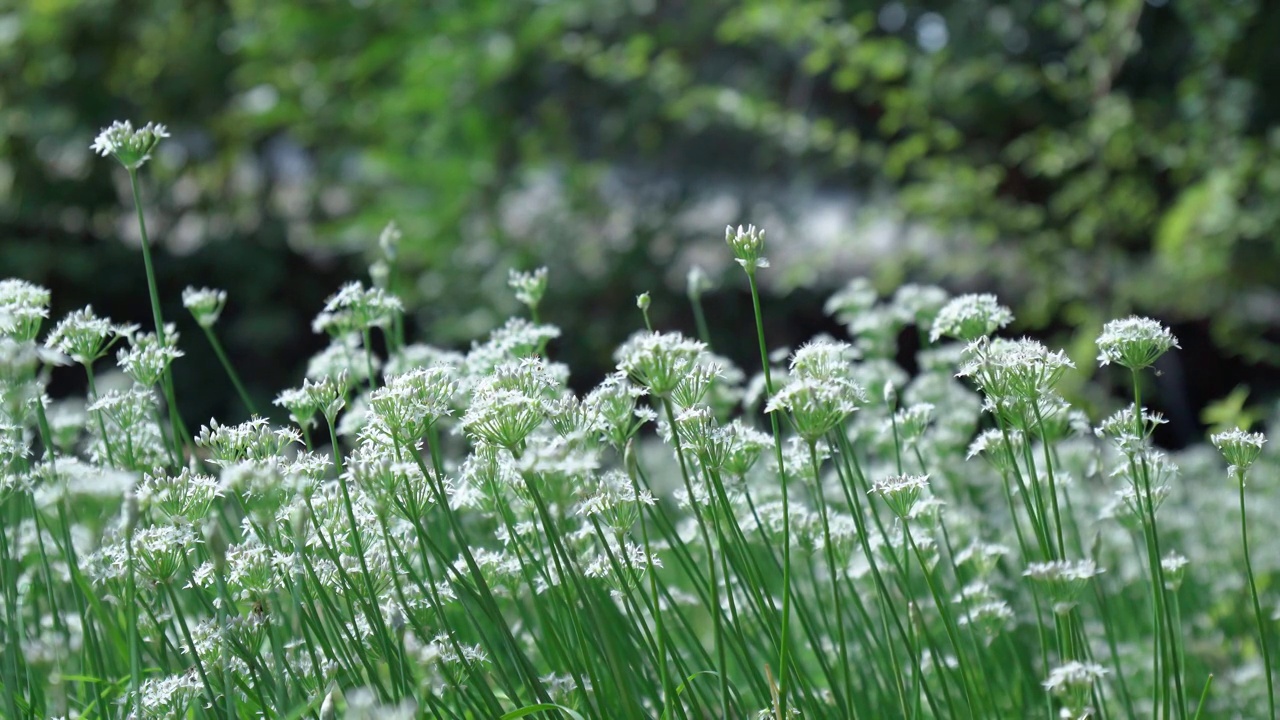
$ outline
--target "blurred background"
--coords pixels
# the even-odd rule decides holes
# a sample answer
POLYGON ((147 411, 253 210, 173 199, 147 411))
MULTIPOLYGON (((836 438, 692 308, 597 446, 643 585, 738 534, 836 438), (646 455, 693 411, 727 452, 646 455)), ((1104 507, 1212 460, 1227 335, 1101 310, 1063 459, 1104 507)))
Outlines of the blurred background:
POLYGON ((611 367, 610 349, 641 324, 634 295, 652 290, 655 325, 692 331, 685 273, 700 264, 719 286, 705 297, 716 349, 753 369, 750 309, 744 279, 723 246, 724 225, 751 222, 768 229, 766 317, 773 346, 794 346, 816 332, 843 333, 821 310, 826 296, 857 276, 887 295, 903 282, 937 283, 951 291, 995 291, 1019 316, 1011 332, 1035 334, 1068 349, 1080 368, 1077 401, 1100 411, 1109 398, 1082 385, 1095 371, 1093 340, 1105 320, 1135 311, 1170 323, 1184 346, 1163 365, 1157 403, 1171 418, 1171 445, 1199 438, 1205 422, 1270 407, 1280 386, 1280 97, 1280 4, 1254 0, 967 0, 960 2, 793 0, 320 0, 0 0, 0 272, 52 287, 55 318, 88 303, 115 320, 151 323, 126 177, 116 163, 90 155, 92 137, 114 119, 165 122, 172 133, 142 175, 166 316, 182 328, 187 356, 174 367, 184 414, 195 427, 212 415, 232 422, 246 415, 179 299, 185 285, 224 287, 232 297, 218 331, 261 406, 300 379, 306 358, 325 344, 309 321, 345 279, 366 278, 379 231, 393 219, 405 232, 395 279, 420 338, 462 348, 517 309, 505 284, 508 268, 550 267, 551 289, 541 315, 565 330, 552 349, 585 388, 611 367))

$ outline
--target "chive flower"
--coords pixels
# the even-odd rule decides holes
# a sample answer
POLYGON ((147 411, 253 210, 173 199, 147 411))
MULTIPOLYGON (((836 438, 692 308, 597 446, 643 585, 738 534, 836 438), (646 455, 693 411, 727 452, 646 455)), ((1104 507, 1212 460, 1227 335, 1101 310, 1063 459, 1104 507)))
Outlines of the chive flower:
POLYGON ((1234 477, 1238 474, 1242 475, 1248 470, 1261 454, 1262 447, 1266 440, 1264 434, 1259 432, 1249 433, 1234 427, 1234 429, 1215 434, 1210 438, 1213 445, 1217 447, 1229 464, 1228 472, 1230 477, 1234 477))
POLYGON ((1177 340, 1168 329, 1153 319, 1135 316, 1124 319, 1113 320, 1105 324, 1102 332, 1097 341, 1099 352, 1098 360, 1101 367, 1114 362, 1136 372, 1149 367, 1162 355, 1171 348, 1181 348, 1177 340))
POLYGON ((129 121, 116 121, 102 130, 91 145, 92 150, 104 157, 112 156, 130 171, 136 170, 146 162, 161 139, 169 137, 167 129, 163 124, 149 123, 142 127, 135 129, 129 121))

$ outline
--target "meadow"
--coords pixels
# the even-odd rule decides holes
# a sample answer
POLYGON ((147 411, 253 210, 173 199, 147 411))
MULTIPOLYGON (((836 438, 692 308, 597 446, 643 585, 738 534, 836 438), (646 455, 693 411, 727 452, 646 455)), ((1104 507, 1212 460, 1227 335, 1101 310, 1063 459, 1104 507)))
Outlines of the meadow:
POLYGON ((388 285, 400 233, 388 225, 368 279, 337 288, 311 324, 331 342, 274 402, 292 422, 276 426, 260 415, 217 337, 218 317, 231 298, 218 289, 189 288, 182 298, 204 337, 181 337, 161 315, 138 183, 165 127, 114 124, 93 147, 129 175, 141 231, 154 325, 121 325, 86 308, 50 319, 48 290, 18 278, 0 281, 0 716, 8 718, 732 718, 1170 718, 1275 718, 1276 462, 1261 433, 1226 427, 1195 447, 1168 453, 1151 442, 1163 419, 1142 403, 1163 354, 1180 350, 1169 329, 1150 317, 1115 318, 1097 337, 1097 373, 1120 378, 1132 392, 1105 417, 1089 417, 1058 394, 1058 382, 1077 365, 1062 351, 1003 334, 1015 317, 994 295, 950 295, 941 288, 905 285, 886 298, 856 278, 826 303, 848 337, 818 337, 793 350, 766 346, 757 278, 769 270, 763 229, 728 227, 723 260, 740 266, 754 306, 757 363, 741 368, 711 346, 701 274, 690 274, 688 293, 701 338, 649 326, 650 295, 637 297, 634 335, 615 350, 616 371, 586 393, 575 394, 555 346, 573 341, 538 311, 555 269, 511 270, 510 290, 526 310, 461 352, 406 335, 405 307, 388 285), (227 375, 206 380, 236 390, 255 417, 241 424, 185 424, 170 373, 187 353, 216 353, 227 375), (49 399, 47 385, 59 373, 85 378, 86 397, 49 399), (896 361, 902 331, 918 332, 923 348, 908 370, 896 361))

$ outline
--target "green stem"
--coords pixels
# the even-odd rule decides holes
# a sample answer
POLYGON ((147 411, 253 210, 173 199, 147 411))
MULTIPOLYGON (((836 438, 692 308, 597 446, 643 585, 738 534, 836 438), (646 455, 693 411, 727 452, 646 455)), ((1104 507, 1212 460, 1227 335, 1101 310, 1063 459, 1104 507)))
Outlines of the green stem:
POLYGON ((815 496, 818 501, 819 511, 824 541, 824 554, 828 571, 831 577, 832 606, 831 611, 835 615, 836 623, 839 660, 841 665, 839 678, 844 685, 842 689, 832 688, 837 707, 841 707, 847 717, 852 712, 845 693, 853 691, 848 652, 848 641, 846 633, 843 608, 840 591, 840 577, 835 559, 835 552, 832 542, 828 510, 821 477, 821 469, 815 441, 811 439, 808 444, 810 458, 815 480, 815 496))
MULTIPOLYGON (((663 695, 661 720, 668 720, 672 719, 671 708, 674 694, 668 669, 666 644, 667 640, 657 582, 657 571, 651 568, 647 573, 652 597, 652 613, 654 618, 657 647, 657 654, 656 658, 659 668, 660 681, 663 695)), ((643 508, 640 500, 639 468, 634 462, 634 446, 629 442, 625 454, 626 464, 635 492, 636 515, 641 531, 646 557, 654 558, 648 530, 648 524, 643 515, 643 508)))
POLYGON ((1246 572, 1256 619, 1263 658, 1268 695, 1269 717, 1276 717, 1273 675, 1268 637, 1250 556, 1245 501, 1245 471, 1241 468, 1239 482, 1239 504, 1241 524, 1241 533, 1246 572))
MULTIPOLYGON (((779 473, 783 519, 783 557, 782 602, 780 625, 778 683, 779 705, 777 709, 779 718, 787 718, 788 691, 788 646, 791 590, 791 538, 788 479, 783 454, 782 438, 776 413, 769 413, 775 451, 775 459, 779 469, 779 473)), ((755 278, 754 269, 748 267, 747 272, 757 333, 757 338, 765 381, 765 401, 772 397, 774 392, 766 342, 764 336, 763 321, 758 287, 755 278)))
POLYGON ((125 539, 127 562, 127 597, 128 606, 126 610, 128 621, 128 636, 130 663, 130 684, 135 717, 142 717, 140 685, 141 685, 141 660, 137 624, 137 611, 138 605, 136 583, 136 566, 131 537, 132 532, 127 531, 125 539))
MULTIPOLYGON (((208 699, 210 708, 217 708, 216 695, 204 667, 203 661, 200 657, 184 614, 182 610, 173 583, 160 583, 167 591, 174 614, 178 620, 180 628, 187 643, 195 663, 195 667, 205 689, 208 699)), ((135 671, 134 679, 137 680, 138 676, 135 671)), ((230 692, 229 687, 225 691, 230 692)))
POLYGON ((700 296, 694 295, 689 296, 695 320, 696 327, 700 340, 710 348, 712 344, 711 341, 711 336, 705 316, 700 296))
MULTIPOLYGON (((141 238, 141 245, 157 339, 162 348, 166 345, 165 330, 151 255, 149 247, 150 243, 144 218, 136 169, 130 168, 128 172, 141 238)), ((182 459, 183 435, 180 431, 177 406, 173 386, 171 368, 166 367, 162 381, 162 385, 166 400, 169 405, 169 416, 174 447, 180 465, 182 459)))
POLYGON ((241 380, 230 361, 212 328, 201 325, 203 330, 216 355, 234 386, 242 402, 251 415, 259 415, 258 411, 255 406, 241 380))

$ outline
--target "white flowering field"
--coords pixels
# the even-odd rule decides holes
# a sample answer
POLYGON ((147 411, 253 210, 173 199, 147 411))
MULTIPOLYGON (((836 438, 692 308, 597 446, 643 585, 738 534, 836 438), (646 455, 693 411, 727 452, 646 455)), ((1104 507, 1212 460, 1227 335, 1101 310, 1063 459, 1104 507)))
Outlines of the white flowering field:
MULTIPOLYGON (((1260 433, 1229 429, 1174 455, 1150 442, 1162 418, 1142 405, 1161 355, 1180 349, 1167 327, 1138 316, 1108 323, 1097 340, 1097 365, 1133 391, 1108 417, 1086 417, 1055 389, 1076 362, 1034 340, 1001 336, 1014 317, 996 298, 907 285, 885 299, 856 279, 827 304, 849 333, 781 352, 765 345, 756 279, 767 270, 764 231, 729 228, 724 262, 738 262, 754 303, 759 359, 741 368, 701 340, 649 326, 649 295, 639 297, 635 334, 615 352, 616 372, 581 397, 567 387, 571 369, 555 361, 560 331, 537 311, 553 272, 511 272, 511 288, 528 310, 460 353, 405 336, 402 302, 384 286, 399 236, 389 226, 369 286, 354 281, 335 292, 312 324, 332 342, 275 402, 291 422, 185 425, 169 371, 186 353, 214 352, 245 404, 254 407, 215 333, 227 294, 193 287, 182 298, 205 337, 182 339, 161 315, 140 205, 154 326, 122 326, 88 308, 50 319, 48 290, 18 279, 0 281, 0 710, 5 718, 658 718, 1167 719, 1275 717, 1276 466, 1260 433), (50 400, 46 385, 58 374, 83 376, 88 397, 50 400), (910 372, 895 363, 901 331, 915 329, 924 344, 910 372)), ((121 163, 135 191, 164 126, 116 123, 93 146, 121 163)), ((692 275, 689 297, 705 334, 701 278, 692 275)))

